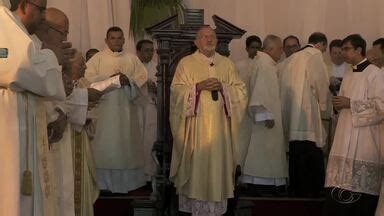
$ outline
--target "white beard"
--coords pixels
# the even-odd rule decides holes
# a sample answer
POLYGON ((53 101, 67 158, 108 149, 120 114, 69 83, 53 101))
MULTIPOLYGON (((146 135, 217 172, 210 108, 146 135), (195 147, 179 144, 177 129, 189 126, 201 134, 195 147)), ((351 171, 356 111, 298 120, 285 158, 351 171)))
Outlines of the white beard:
POLYGON ((204 49, 206 51, 211 52, 216 50, 216 46, 205 46, 204 49))

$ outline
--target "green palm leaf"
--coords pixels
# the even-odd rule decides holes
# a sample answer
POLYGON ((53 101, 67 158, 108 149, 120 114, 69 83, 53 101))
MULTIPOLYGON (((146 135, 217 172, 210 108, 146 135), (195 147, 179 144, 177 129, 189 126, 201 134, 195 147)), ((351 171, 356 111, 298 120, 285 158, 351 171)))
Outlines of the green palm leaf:
POLYGON ((177 13, 182 17, 184 8, 183 0, 131 0, 131 8, 130 31, 130 35, 137 39, 142 38, 145 33, 145 28, 151 26, 164 19, 168 17, 177 13))

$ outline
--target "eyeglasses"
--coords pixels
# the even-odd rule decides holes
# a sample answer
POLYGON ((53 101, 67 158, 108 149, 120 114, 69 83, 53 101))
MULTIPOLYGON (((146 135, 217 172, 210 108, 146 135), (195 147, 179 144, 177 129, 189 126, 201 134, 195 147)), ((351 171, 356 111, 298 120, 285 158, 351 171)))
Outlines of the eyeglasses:
POLYGON ((342 47, 341 50, 344 51, 348 51, 352 49, 354 49, 354 47, 349 47, 345 46, 347 47, 342 47))
POLYGON ((59 33, 64 37, 68 35, 70 33, 67 31, 62 31, 50 25, 48 25, 49 28, 59 33))
POLYGON ((40 13, 43 13, 46 9, 46 7, 41 6, 34 3, 30 1, 26 2, 34 6, 38 9, 40 13))

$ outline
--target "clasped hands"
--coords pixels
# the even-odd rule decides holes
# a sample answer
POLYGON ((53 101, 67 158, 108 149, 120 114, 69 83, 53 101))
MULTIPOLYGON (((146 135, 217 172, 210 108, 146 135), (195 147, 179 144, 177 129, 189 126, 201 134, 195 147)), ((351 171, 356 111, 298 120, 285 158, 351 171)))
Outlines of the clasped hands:
POLYGON ((332 103, 335 109, 338 110, 345 109, 349 109, 350 107, 350 98, 349 98, 342 96, 335 96, 333 97, 332 98, 332 103))
POLYGON ((210 91, 218 91, 222 90, 222 83, 216 78, 209 78, 207 79, 202 81, 196 84, 196 90, 199 91, 205 90, 210 91))

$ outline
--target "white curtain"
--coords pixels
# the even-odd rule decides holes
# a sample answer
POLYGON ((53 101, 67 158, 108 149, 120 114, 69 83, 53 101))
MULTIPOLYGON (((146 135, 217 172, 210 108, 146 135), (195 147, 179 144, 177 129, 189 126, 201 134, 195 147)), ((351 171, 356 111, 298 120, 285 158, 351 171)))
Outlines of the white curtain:
POLYGON ((336 38, 342 39, 346 36, 353 33, 359 33, 366 39, 370 48, 373 40, 384 36, 384 0, 366 0, 362 1, 354 0, 235 0, 185 0, 185 4, 190 8, 203 8, 205 11, 205 20, 207 24, 213 25, 211 17, 215 14, 225 19, 248 32, 239 40, 234 40, 231 44, 231 59, 236 60, 246 57, 245 48, 245 38, 250 35, 255 34, 262 38, 269 34, 275 34, 283 38, 291 34, 298 36, 302 44, 305 44, 309 35, 315 31, 320 31, 326 34, 329 41, 336 38))
MULTIPOLYGON (((329 41, 336 38, 343 38, 349 34, 360 33, 367 41, 369 46, 374 39, 384 36, 384 0, 366 0, 362 1, 354 0, 183 0, 188 8, 205 9, 205 23, 213 25, 211 17, 215 14, 247 31, 244 37, 231 43, 231 59, 236 60, 246 57, 244 49, 245 38, 251 34, 255 34, 263 38, 268 34, 275 34, 283 38, 290 34, 298 36, 302 44, 306 43, 308 36, 315 31, 324 32, 328 37, 329 41)), ((114 25, 120 26, 124 30, 126 37, 126 48, 134 53, 134 44, 129 38, 128 33, 130 17, 130 0, 48 0, 48 6, 59 8, 67 14, 70 20, 70 30, 69 39, 79 50, 84 51, 91 47, 101 49, 105 46, 104 42, 105 34, 108 28, 114 25)))
POLYGON ((125 34, 126 41, 125 48, 135 53, 134 43, 129 36, 130 10, 130 0, 48 0, 48 7, 55 7, 65 12, 69 19, 70 24, 68 40, 72 42, 74 47, 83 52, 85 52, 90 48, 96 48, 100 50, 105 47, 104 41, 108 28, 114 26, 118 26, 122 28, 125 34))

